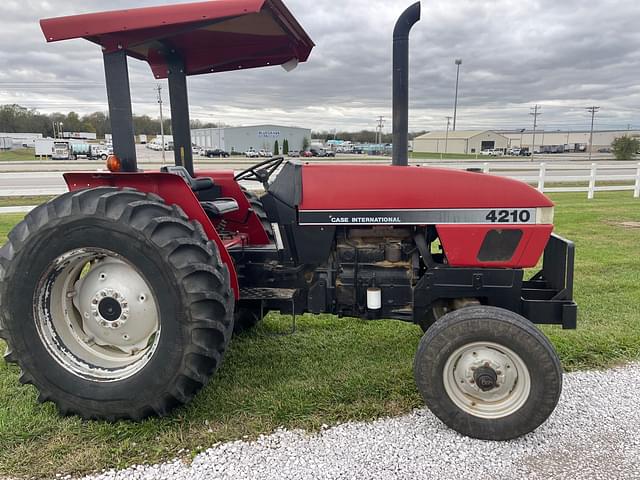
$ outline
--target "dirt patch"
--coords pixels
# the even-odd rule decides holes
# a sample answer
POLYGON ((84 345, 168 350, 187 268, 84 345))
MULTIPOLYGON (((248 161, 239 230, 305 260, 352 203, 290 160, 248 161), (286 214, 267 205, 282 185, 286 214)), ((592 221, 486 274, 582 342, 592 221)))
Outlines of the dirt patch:
POLYGON ((640 222, 635 222, 630 221, 626 222, 617 222, 613 224, 619 226, 620 226, 624 228, 636 228, 640 229, 640 222))

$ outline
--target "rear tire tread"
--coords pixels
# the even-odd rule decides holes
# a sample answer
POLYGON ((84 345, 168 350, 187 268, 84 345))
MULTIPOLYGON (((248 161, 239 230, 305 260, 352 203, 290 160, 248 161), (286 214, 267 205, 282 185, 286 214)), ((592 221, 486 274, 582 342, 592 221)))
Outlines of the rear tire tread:
MULTIPOLYGON (((116 411, 104 409, 96 402, 87 402, 92 406, 81 406, 66 394, 49 391, 45 385, 35 385, 40 391, 39 401, 53 401, 62 415, 76 414, 85 419, 123 419, 140 420, 155 413, 163 417, 177 406, 186 404, 203 388, 212 374, 217 370, 226 352, 233 329, 234 298, 231 292, 228 267, 222 263, 216 246, 205 237, 202 225, 187 219, 182 209, 168 206, 158 196, 128 189, 98 188, 63 195, 36 209, 10 233, 8 242, 0 251, 0 299, 5 298, 11 278, 5 278, 9 264, 16 259, 25 243, 41 230, 52 228, 48 223, 50 218, 82 217, 96 214, 111 222, 127 222, 133 231, 155 244, 161 252, 176 279, 192 276, 195 287, 181 292, 186 310, 184 317, 192 339, 197 330, 208 330, 211 334, 199 336, 200 342, 185 347, 182 365, 157 396, 153 404, 132 406, 130 411, 116 411), (154 232, 166 225, 183 229, 184 236, 168 242, 154 241, 154 232), (222 319, 214 315, 214 311, 224 312, 222 319), (217 293, 209 290, 211 285, 217 286, 217 293), (215 309, 206 305, 214 301, 215 309), (179 250, 179 261, 174 257, 179 250), (208 309, 208 315, 202 316, 208 309)), ((11 348, 12 340, 11 326, 14 321, 5 308, 0 313, 0 335, 7 343, 6 361, 21 366, 20 383, 34 384, 34 379, 23 367, 24 363, 11 348)))

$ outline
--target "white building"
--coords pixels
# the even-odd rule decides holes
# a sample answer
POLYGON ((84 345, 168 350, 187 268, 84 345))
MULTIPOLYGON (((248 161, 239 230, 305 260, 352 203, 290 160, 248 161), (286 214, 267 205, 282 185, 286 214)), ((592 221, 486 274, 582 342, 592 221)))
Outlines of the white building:
POLYGON ((192 141, 197 146, 209 149, 220 149, 230 152, 244 152, 252 149, 257 151, 264 150, 271 152, 277 140, 282 153, 283 142, 287 139, 290 151, 303 149, 303 145, 311 140, 311 129, 273 125, 257 125, 259 126, 214 128, 206 129, 196 129, 191 131, 192 141))
POLYGON ((421 153, 441 153, 464 154, 477 154, 484 150, 497 149, 505 149, 509 147, 509 141, 507 137, 493 131, 459 131, 439 132, 431 132, 415 138, 413 142, 413 151, 421 153))
MULTIPOLYGON (((586 150, 588 147, 590 139, 590 130, 574 131, 564 131, 558 130, 550 131, 541 129, 535 132, 535 150, 539 150, 545 147, 564 146, 565 150, 575 151, 586 150)), ((610 148, 615 139, 627 135, 640 139, 640 131, 636 130, 603 130, 601 131, 594 131, 593 144, 594 151, 603 148, 610 148)), ((523 147, 533 151, 534 137, 534 132, 530 130, 500 131, 499 133, 508 138, 512 147, 523 147)))
POLYGON ((35 145, 35 140, 43 138, 43 135, 39 133, 13 133, 0 133, 0 138, 4 138, 3 144, 5 149, 14 148, 26 148, 28 147, 33 148, 35 145), (12 146, 6 146, 10 144, 8 139, 11 139, 12 146))

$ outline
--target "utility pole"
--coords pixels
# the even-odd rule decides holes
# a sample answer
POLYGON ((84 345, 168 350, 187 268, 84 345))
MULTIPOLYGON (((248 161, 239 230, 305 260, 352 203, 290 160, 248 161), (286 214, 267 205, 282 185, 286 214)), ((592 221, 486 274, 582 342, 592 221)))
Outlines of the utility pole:
POLYGON ((384 124, 384 117, 380 116, 378 119, 376 141, 378 145, 382 145, 382 140, 384 124))
POLYGON ((541 114, 540 111, 542 107, 541 106, 536 104, 531 110, 533 111, 530 113, 534 118, 533 132, 532 151, 531 161, 533 161, 535 156, 535 148, 536 134, 538 123, 538 117, 543 114, 541 114))
POLYGON ((162 87, 159 83, 157 86, 158 102, 160 110, 160 125, 161 137, 162 155, 163 167, 166 163, 165 140, 164 129, 163 108, 162 87))
POLYGON ((593 147, 593 139, 594 127, 595 117, 596 113, 601 109, 597 106, 593 106, 586 109, 586 110, 591 113, 591 128, 590 132, 589 153, 589 161, 593 160, 592 159, 593 147))
POLYGON ((445 142, 445 156, 448 152, 448 147, 449 131, 451 124, 452 117, 448 116, 446 117, 447 121, 447 124, 445 142))

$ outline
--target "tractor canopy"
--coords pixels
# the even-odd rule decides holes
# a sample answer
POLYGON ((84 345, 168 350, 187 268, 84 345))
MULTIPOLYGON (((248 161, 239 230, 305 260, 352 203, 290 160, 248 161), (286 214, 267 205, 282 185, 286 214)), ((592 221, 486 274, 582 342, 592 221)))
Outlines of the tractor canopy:
POLYGON ((148 62, 156 78, 167 78, 170 70, 168 59, 172 54, 178 53, 182 59, 186 76, 276 65, 291 67, 307 60, 315 44, 280 0, 216 0, 195 3, 131 9, 40 20, 41 27, 48 42, 84 38, 103 47, 105 53, 125 51, 128 56, 148 62))

